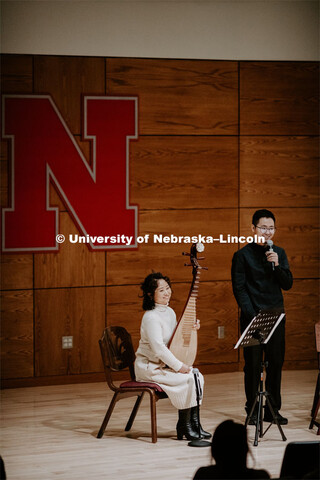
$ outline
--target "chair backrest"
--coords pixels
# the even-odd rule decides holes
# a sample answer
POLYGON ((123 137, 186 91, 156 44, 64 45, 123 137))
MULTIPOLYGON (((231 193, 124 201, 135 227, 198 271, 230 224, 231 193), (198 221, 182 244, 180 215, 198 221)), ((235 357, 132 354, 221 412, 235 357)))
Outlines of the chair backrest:
POLYGON ((298 479, 302 478, 307 474, 316 470, 319 466, 319 460, 320 442, 316 441, 297 441, 288 443, 284 455, 281 469, 280 478, 284 478, 288 477, 294 479, 298 479))
POLYGON ((112 372, 116 372, 121 371, 127 368, 129 369, 131 380, 135 380, 134 365, 135 357, 135 353, 133 348, 131 336, 124 327, 114 326, 109 326, 104 331, 102 337, 99 341, 100 348, 104 367, 107 381, 109 385, 113 390, 116 388, 113 383, 112 372))

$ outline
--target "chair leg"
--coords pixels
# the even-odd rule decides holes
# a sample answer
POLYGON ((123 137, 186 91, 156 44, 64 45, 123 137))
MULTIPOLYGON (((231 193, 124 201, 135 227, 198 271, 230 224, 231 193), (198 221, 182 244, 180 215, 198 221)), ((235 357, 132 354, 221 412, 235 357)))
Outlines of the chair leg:
POLYGON ((103 421, 97 436, 97 438, 101 438, 103 435, 110 418, 114 408, 117 401, 117 397, 119 392, 115 392, 112 399, 110 404, 103 421))
POLYGON ((129 419, 125 428, 125 431, 129 431, 131 428, 134 421, 139 408, 144 395, 144 393, 143 391, 141 395, 138 395, 138 397, 136 401, 132 411, 129 419))
POLYGON ((320 406, 319 389, 320 391, 320 374, 319 372, 318 377, 315 391, 314 398, 311 413, 311 421, 308 429, 312 429, 315 424, 318 428, 317 435, 319 435, 320 433, 320 423, 316 421, 316 420, 320 406))
POLYGON ((312 429, 314 425, 318 427, 317 435, 319 435, 320 433, 320 422, 316 421, 317 416, 320 406, 320 399, 319 399, 315 408, 312 419, 311 420, 309 427, 309 429, 312 429))
POLYGON ((156 399, 154 391, 150 392, 150 399, 151 419, 151 427, 152 439, 152 443, 157 443, 157 428, 156 409, 156 399))

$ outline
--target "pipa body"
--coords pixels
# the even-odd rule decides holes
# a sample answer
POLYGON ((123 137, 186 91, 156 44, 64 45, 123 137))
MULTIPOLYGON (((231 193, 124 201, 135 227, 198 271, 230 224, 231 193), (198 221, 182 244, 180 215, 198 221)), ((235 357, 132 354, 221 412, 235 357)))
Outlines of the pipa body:
MULTIPOLYGON (((197 320, 196 311, 196 305, 198 293, 201 269, 206 269, 206 267, 201 267, 198 262, 197 255, 197 245, 200 252, 204 249, 202 244, 193 244, 191 248, 190 256, 191 264, 189 265, 193 267, 193 278, 188 297, 184 308, 180 318, 179 318, 177 326, 169 343, 168 346, 171 352, 181 361, 187 365, 193 365, 197 354, 197 346, 198 342, 197 337, 197 331, 194 327, 197 320)), ((184 253, 184 255, 190 255, 188 254, 184 253)))

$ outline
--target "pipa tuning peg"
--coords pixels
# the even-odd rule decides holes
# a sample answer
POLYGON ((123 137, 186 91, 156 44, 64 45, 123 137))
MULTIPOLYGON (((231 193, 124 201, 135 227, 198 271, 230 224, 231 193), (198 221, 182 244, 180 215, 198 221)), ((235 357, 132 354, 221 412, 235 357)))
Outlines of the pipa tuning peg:
POLYGON ((206 258, 204 257, 197 257, 199 261, 200 260, 204 260, 206 258))
POLYGON ((184 266, 192 266, 192 264, 189 264, 185 263, 184 266))
POLYGON ((182 252, 182 255, 186 256, 190 256, 190 253, 186 252, 182 252))

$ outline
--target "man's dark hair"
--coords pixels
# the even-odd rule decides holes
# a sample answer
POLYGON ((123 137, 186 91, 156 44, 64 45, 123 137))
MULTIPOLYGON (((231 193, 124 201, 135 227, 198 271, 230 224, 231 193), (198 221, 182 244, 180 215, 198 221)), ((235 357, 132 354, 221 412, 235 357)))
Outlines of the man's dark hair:
POLYGON ((261 218, 270 218, 274 220, 274 222, 276 221, 275 218, 274 214, 270 211, 266 209, 259 209, 261 210, 257 210, 253 215, 252 220, 252 224, 256 226, 261 218))
POLYGON ((143 293, 143 304, 142 306, 144 310, 152 310, 155 306, 154 295, 155 291, 158 286, 158 280, 162 279, 166 281, 171 289, 171 283, 169 278, 163 275, 159 272, 155 272, 157 273, 152 273, 147 276, 144 280, 141 285, 141 289, 143 293))

